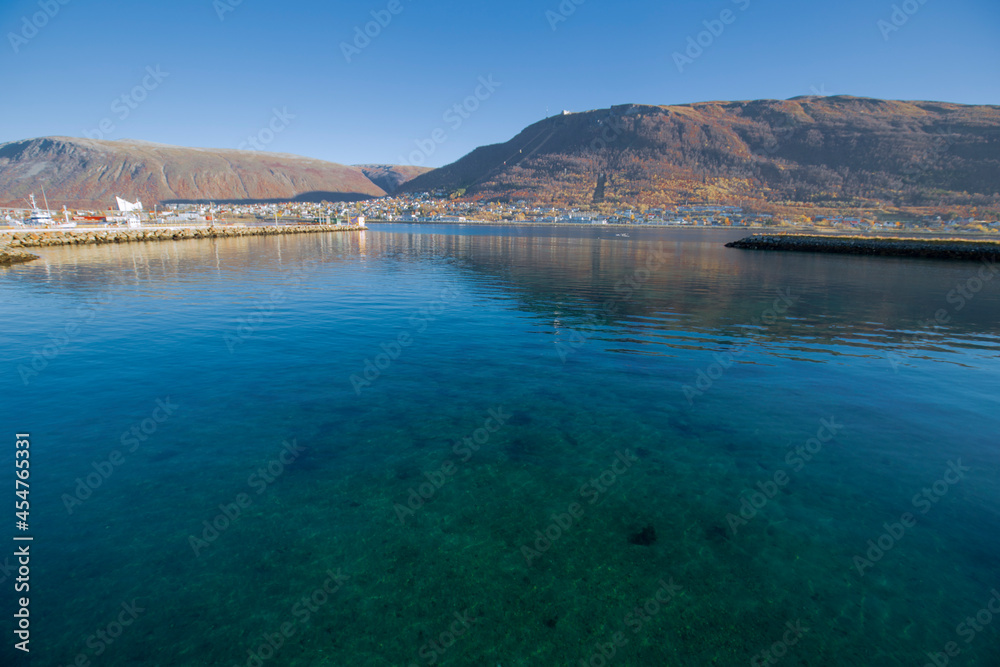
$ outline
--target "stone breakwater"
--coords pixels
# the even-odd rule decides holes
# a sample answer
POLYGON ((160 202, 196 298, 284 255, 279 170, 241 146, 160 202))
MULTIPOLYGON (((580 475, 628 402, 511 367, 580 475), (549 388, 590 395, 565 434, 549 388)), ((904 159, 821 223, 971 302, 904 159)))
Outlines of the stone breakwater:
POLYGON ((822 236, 790 235, 754 235, 726 245, 730 248, 757 250, 810 252, 881 256, 965 260, 1000 260, 1000 242, 987 241, 940 240, 822 236))
POLYGON ((196 239, 231 238, 255 236, 268 236, 303 233, 358 231, 363 228, 331 225, 298 225, 291 226, 177 228, 145 229, 50 231, 15 232, 10 238, 8 248, 15 249, 20 248, 77 245, 90 245, 196 239))
POLYGON ((13 250, 5 247, 5 248, 0 249, 0 266, 7 266, 18 263, 26 263, 40 258, 36 255, 15 249, 13 250))

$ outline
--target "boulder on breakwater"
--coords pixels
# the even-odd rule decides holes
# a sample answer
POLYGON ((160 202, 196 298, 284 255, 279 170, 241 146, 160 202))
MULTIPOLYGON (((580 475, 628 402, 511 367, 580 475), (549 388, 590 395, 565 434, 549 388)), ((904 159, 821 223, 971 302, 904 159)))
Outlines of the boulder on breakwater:
POLYGON ((9 266, 13 264, 28 262, 39 259, 39 256, 19 250, 7 247, 0 249, 0 266, 9 266))
POLYGON ((10 248, 43 247, 73 245, 88 245, 194 239, 233 238, 237 237, 264 236, 303 233, 358 231, 363 228, 332 225, 297 225, 284 226, 239 227, 235 226, 195 228, 161 228, 106 230, 41 231, 17 232, 11 236, 10 248))
POLYGON ((1000 260, 1000 242, 984 241, 890 238, 872 238, 852 236, 823 236, 783 234, 779 235, 755 235, 725 245, 730 248, 758 250, 848 254, 879 256, 964 260, 1000 260))

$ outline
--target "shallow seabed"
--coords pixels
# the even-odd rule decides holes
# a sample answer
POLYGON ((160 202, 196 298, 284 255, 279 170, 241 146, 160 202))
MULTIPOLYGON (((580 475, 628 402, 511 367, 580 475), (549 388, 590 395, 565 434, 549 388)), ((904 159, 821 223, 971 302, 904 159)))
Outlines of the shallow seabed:
MULTIPOLYGON (((70 665, 81 654, 95 665, 532 665, 802 665, 922 665, 955 641, 954 665, 1000 665, 1000 616, 980 614, 1000 588, 1000 283, 982 264, 748 252, 723 248, 738 232, 385 225, 360 233, 41 250, 43 261, 0 270, 0 312, 5 323, 0 363, 6 431, 32 433, 32 665, 70 665)), ((13 447, 6 447, 4 468, 13 472, 13 447)))

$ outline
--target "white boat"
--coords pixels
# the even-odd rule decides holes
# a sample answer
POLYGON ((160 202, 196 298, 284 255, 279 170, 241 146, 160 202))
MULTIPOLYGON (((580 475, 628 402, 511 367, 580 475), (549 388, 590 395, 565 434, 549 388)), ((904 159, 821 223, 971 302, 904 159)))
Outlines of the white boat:
POLYGON ((30 196, 31 210, 31 214, 27 221, 27 224, 34 225, 46 226, 54 224, 54 222, 49 211, 43 211, 39 209, 32 192, 30 196))
MULTIPOLYGON (((71 229, 77 227, 77 223, 69 220, 67 214, 65 223, 55 223, 48 208, 44 210, 38 208, 33 192, 29 197, 32 209, 31 214, 25 224, 36 226, 44 226, 59 229, 71 229)), ((47 197, 46 199, 46 208, 47 206, 47 197)))

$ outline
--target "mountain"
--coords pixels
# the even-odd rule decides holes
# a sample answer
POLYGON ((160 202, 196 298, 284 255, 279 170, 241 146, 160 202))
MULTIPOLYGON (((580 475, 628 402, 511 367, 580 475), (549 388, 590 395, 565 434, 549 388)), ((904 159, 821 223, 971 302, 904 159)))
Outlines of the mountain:
POLYGON ((24 207, 28 195, 34 193, 40 198, 43 186, 50 205, 103 209, 114 204, 116 196, 148 204, 197 201, 350 201, 384 196, 386 192, 370 180, 361 169, 292 155, 240 150, 187 148, 137 141, 103 141, 62 137, 49 137, 0 144, 0 206, 24 207))
POLYGON ((550 117, 531 126, 506 143, 482 147, 450 165, 418 177, 402 186, 403 192, 446 190, 473 199, 579 205, 595 202, 656 205, 703 202, 771 206, 810 204, 821 207, 883 207, 1000 206, 1000 107, 928 102, 907 102, 838 96, 735 102, 711 102, 674 106, 623 105, 601 110, 550 117))
POLYGON ((399 190, 402 185, 419 176, 433 170, 432 168, 413 166, 366 164, 364 165, 353 165, 362 171, 370 180, 389 194, 393 194, 399 190))

